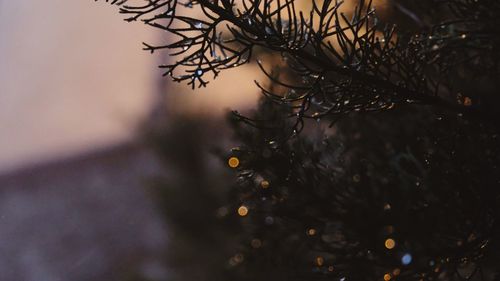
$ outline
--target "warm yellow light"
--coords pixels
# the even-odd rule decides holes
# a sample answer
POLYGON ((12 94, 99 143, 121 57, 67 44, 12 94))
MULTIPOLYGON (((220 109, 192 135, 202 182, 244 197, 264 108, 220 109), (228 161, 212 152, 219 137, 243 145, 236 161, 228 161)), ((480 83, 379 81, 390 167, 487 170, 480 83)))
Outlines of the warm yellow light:
POLYGON ((329 272, 333 272, 334 271, 334 267, 333 266, 329 266, 328 269, 329 272))
POLYGON ((310 236, 314 236, 316 234, 316 230, 312 228, 307 230, 307 234, 310 236))
POLYGON ((240 162, 240 160, 236 157, 230 157, 228 161, 228 165, 232 168, 237 168, 239 166, 240 162))
POLYGON ((261 183, 261 187, 264 189, 265 189, 269 188, 270 184, 269 181, 265 180, 264 179, 261 183))
POLYGON ((249 210, 248 209, 246 206, 240 206, 238 209, 238 213, 241 217, 242 215, 242 217, 247 215, 249 210))
POLYGON ((386 273, 383 278, 384 278, 385 281, 387 281, 391 280, 392 277, 391 276, 389 273, 386 273))
POLYGON ((315 261, 318 266, 322 266, 324 263, 324 258, 320 256, 316 257, 315 261))
POLYGON ((394 239, 389 238, 385 240, 385 247, 390 250, 391 249, 393 249, 396 245, 396 243, 394 239))

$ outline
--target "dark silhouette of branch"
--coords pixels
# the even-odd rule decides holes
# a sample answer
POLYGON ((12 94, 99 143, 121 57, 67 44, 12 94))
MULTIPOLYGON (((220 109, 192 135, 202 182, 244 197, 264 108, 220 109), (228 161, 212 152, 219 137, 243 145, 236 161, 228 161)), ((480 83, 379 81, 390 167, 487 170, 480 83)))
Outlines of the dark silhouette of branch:
MULTIPOLYGON (((286 85, 289 90, 287 94, 270 92, 259 85, 264 94, 276 102, 297 108, 297 117, 302 118, 320 118, 356 111, 378 111, 409 103, 417 103, 437 106, 484 121, 491 120, 492 113, 480 110, 485 96, 471 91, 465 93, 457 78, 474 83, 476 69, 487 67, 490 75, 499 74, 495 67, 499 57, 493 53, 499 48, 498 31, 500 4, 496 1, 477 1, 467 0, 435 1, 435 5, 441 5, 446 12, 442 19, 431 27, 414 34, 398 35, 394 26, 379 21, 376 16, 371 1, 357 1, 357 6, 349 16, 341 11, 343 2, 334 0, 312 1, 312 8, 306 12, 300 10, 295 0, 248 0, 244 1, 224 0, 148 0, 142 5, 129 5, 130 1, 111 1, 120 6, 120 12, 129 16, 126 21, 142 20, 146 24, 166 31, 178 38, 172 43, 156 46, 144 43, 146 51, 169 50, 176 62, 160 66, 176 82, 186 81, 192 88, 206 86, 209 74, 215 78, 221 70, 236 67, 249 62, 256 47, 262 47, 280 53, 287 61, 286 69, 295 76, 299 82, 293 85, 286 85)), ((412 11, 399 4, 399 9, 418 22, 412 11)), ((270 73, 266 73, 270 79, 281 80, 270 73)))
MULTIPOLYGON (((228 280, 282 280, 491 280, 498 279, 499 243, 499 168, 497 107, 499 103, 500 2, 496 0, 430 0, 417 3, 409 0, 390 1, 413 27, 397 31, 395 26, 377 19, 371 1, 352 1, 358 4, 352 11, 344 11, 342 1, 326 0, 306 1, 310 8, 299 7, 303 0, 160 0, 134 1, 114 1, 129 21, 141 20, 146 24, 168 32, 174 41, 157 47, 146 43, 144 49, 151 52, 168 51, 174 61, 161 67, 175 82, 185 82, 193 88, 205 86, 223 70, 236 67, 255 60, 270 83, 255 82, 265 97, 254 114, 245 116, 233 111, 233 131, 242 145, 223 155, 229 166, 237 172, 237 182, 227 192, 230 196, 223 208, 222 216, 236 223, 243 241, 223 271, 228 280), (334 134, 308 132, 292 139, 290 135, 301 132, 307 119, 326 119, 332 123, 352 112, 368 112, 385 111, 376 115, 356 114, 337 123, 334 134), (258 52, 263 49, 281 56, 282 64, 269 67, 258 52), (495 124, 493 129, 481 123, 495 124)), ((208 221, 216 206, 209 203, 217 201, 204 190, 200 207, 193 220, 185 222, 185 214, 173 214, 182 230, 198 238, 200 219, 208 221)), ((169 142, 163 141, 164 156, 179 154, 186 162, 174 161, 184 169, 183 186, 192 185, 196 193, 204 183, 204 177, 191 178, 193 171, 201 175, 200 166, 191 167, 191 159, 169 142)), ((196 279, 218 280, 225 279, 197 274, 196 279)), ((217 227, 212 220, 209 231, 217 227)), ((182 129, 191 134, 189 125, 182 129)), ((212 239, 224 244, 225 239, 212 239)))

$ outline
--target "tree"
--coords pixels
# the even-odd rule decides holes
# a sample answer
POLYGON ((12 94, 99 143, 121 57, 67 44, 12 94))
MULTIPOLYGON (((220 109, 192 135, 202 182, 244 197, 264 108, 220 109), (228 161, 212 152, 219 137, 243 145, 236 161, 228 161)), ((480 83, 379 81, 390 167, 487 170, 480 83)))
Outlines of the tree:
MULTIPOLYGON (((342 12, 342 2, 329 0, 313 1, 307 13, 298 9, 299 0, 200 1, 150 0, 141 6, 127 5, 126 1, 113 1, 131 22, 140 18, 148 25, 165 30, 179 37, 177 41, 161 46, 144 45, 147 51, 171 50, 177 61, 160 67, 176 82, 186 82, 194 88, 208 85, 207 75, 217 76, 221 70, 239 66, 261 55, 263 50, 280 55, 284 62, 271 72, 259 61, 269 80, 268 86, 256 83, 266 98, 252 116, 232 115, 234 135, 242 145, 223 157, 239 176, 234 188, 221 190, 226 201, 219 214, 225 228, 215 222, 203 232, 212 237, 216 233, 223 236, 210 241, 222 247, 226 236, 231 238, 235 253, 227 268, 214 266, 195 278, 209 280, 324 280, 391 280, 490 280, 499 278, 499 219, 500 181, 498 150, 497 93, 499 72, 500 2, 491 0, 397 1, 392 2, 405 29, 398 32, 394 26, 376 18, 371 1, 358 1, 352 12, 342 12), (304 126, 309 119, 329 122, 334 129, 315 132, 312 125, 304 126), (201 17, 190 16, 189 9, 200 9, 201 17)), ((200 222, 179 226, 192 233, 200 233, 200 222)), ((203 215, 207 208, 200 207, 198 214, 203 215)), ((194 194, 185 200, 198 200, 194 194)))
POLYGON ((279 53, 287 60, 286 67, 298 83, 291 85, 266 72, 270 79, 290 90, 287 96, 261 88, 264 94, 280 103, 288 104, 296 109, 300 123, 303 118, 317 118, 356 111, 369 111, 382 110, 406 103, 430 104, 465 114, 476 115, 489 121, 494 113, 488 107, 489 101, 496 98, 495 91, 497 85, 500 21, 497 16, 500 11, 500 3, 493 0, 462 0, 424 1, 418 14, 405 7, 403 0, 395 2, 400 10, 413 20, 418 29, 407 28, 409 32, 396 33, 395 27, 377 19, 371 1, 354 1, 359 3, 350 16, 341 12, 342 2, 333 0, 311 1, 312 8, 307 12, 299 11, 295 0, 251 0, 245 1, 223 0, 191 0, 187 1, 169 0, 146 1, 144 5, 127 5, 127 1, 115 1, 111 3, 122 5, 119 12, 130 16, 127 21, 141 20, 147 25, 164 30, 178 37, 177 41, 156 47, 144 42, 145 50, 153 52, 166 49, 179 60, 174 63, 161 66, 167 75, 177 82, 185 81, 194 88, 208 85, 207 76, 211 74, 216 77, 221 70, 239 66, 250 61, 256 49, 260 48, 279 53), (198 9, 201 16, 193 18, 191 9, 198 9), (475 83, 480 78, 484 83, 475 83))

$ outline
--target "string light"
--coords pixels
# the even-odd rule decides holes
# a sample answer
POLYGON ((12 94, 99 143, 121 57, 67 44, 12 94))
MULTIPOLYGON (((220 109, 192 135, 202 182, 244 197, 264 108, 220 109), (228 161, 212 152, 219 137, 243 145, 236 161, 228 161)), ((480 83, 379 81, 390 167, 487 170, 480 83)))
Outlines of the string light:
POLYGON ((401 261, 403 265, 408 265, 412 262, 412 258, 411 254, 407 253, 402 256, 401 261))
POLYGON ((388 281, 392 279, 390 278, 392 278, 390 273, 386 273, 383 278, 385 281, 388 281))
POLYGON ((316 264, 316 265, 321 266, 324 264, 324 258, 322 256, 318 256, 318 258, 317 256, 315 260, 316 264))
POLYGON ((390 250, 394 248, 396 245, 396 243, 394 239, 390 238, 389 238, 385 240, 385 247, 390 250))
POLYGON ((315 230, 317 229, 311 228, 307 230, 307 235, 312 236, 316 235, 317 231, 315 230))
POLYGON ((248 209, 246 206, 240 206, 238 209, 238 214, 243 217, 247 215, 248 215, 249 210, 248 209))
POLYGON ((237 168, 239 166, 240 162, 240 160, 236 157, 230 157, 228 161, 228 165, 232 168, 237 168))
POLYGON ((265 189, 269 188, 270 184, 269 181, 265 180, 262 180, 260 184, 263 189, 265 189))
POLYGON ((464 106, 470 106, 472 105, 472 101, 471 98, 467 97, 465 97, 463 103, 464 106))

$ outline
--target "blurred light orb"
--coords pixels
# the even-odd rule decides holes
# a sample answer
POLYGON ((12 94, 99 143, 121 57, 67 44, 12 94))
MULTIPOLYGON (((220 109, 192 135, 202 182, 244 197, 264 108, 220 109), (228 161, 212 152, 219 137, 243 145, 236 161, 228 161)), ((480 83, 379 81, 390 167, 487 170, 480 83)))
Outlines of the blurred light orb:
POLYGON ((238 209, 238 214, 243 217, 248 215, 249 210, 248 209, 246 206, 240 206, 238 209))
POLYGON ((389 238, 385 240, 385 247, 390 250, 394 248, 396 245, 396 243, 394 239, 390 238, 389 238))
POLYGON ((391 274, 387 273, 386 273, 383 278, 385 281, 387 281, 391 280, 392 276, 391 278, 391 274))
POLYGON ((265 180, 264 179, 261 183, 261 187, 264 189, 265 189, 269 188, 270 184, 269 181, 265 180))
POLYGON ((236 157, 230 157, 228 161, 228 165, 232 168, 237 168, 240 164, 240 160, 236 157))
POLYGON ((307 234, 310 236, 314 236, 316 233, 316 229, 312 228, 311 228, 307 230, 307 234))
POLYGON ((412 258, 411 254, 407 253, 402 256, 401 261, 403 265, 408 265, 412 262, 412 258))
POLYGON ((316 257, 315 261, 318 266, 322 266, 324 263, 324 258, 321 256, 317 256, 319 257, 316 257))

